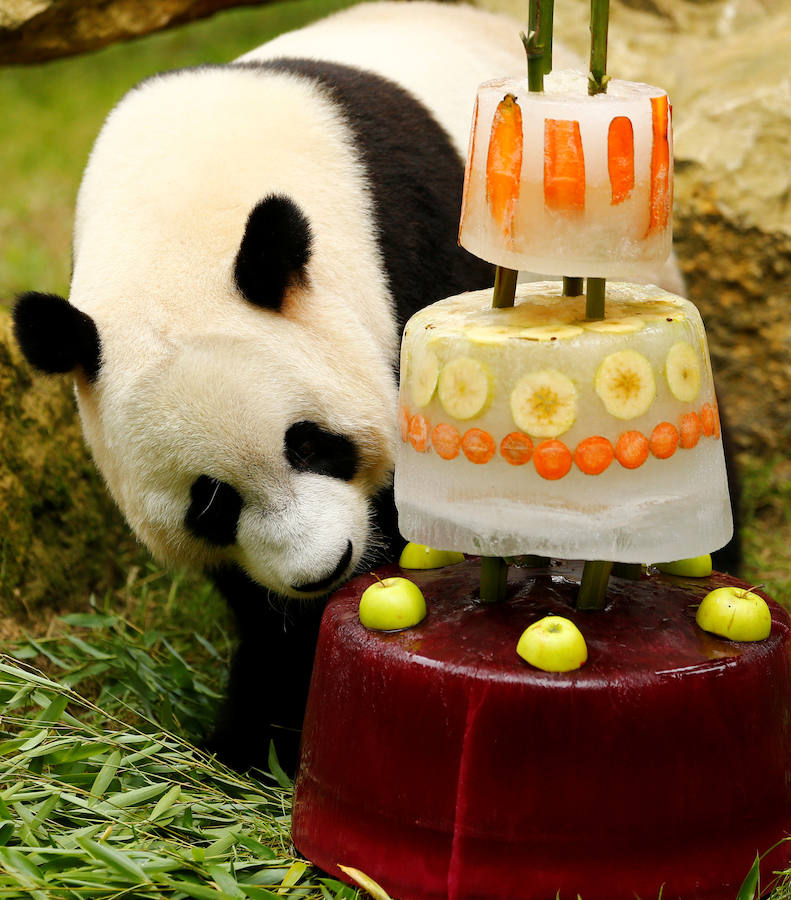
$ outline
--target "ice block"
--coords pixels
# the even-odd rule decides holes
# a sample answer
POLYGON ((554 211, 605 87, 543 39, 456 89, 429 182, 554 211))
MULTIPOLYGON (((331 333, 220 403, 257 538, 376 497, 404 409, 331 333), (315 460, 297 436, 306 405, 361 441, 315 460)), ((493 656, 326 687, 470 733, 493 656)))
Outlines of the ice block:
POLYGON ((717 406, 704 327, 694 304, 654 286, 607 283, 605 320, 585 321, 585 297, 562 297, 560 283, 540 282, 518 286, 514 308, 491 309, 491 290, 450 297, 418 312, 407 324, 402 344, 399 419, 401 433, 396 462, 395 487, 401 533, 409 540, 439 548, 495 556, 533 553, 552 557, 649 563, 700 555, 723 547, 732 536, 732 521, 717 406))
POLYGON ((470 138, 459 237, 460 244, 475 255, 501 266, 553 275, 605 277, 650 282, 670 253, 672 224, 672 131, 667 93, 657 87, 612 79, 606 93, 588 96, 586 75, 563 70, 546 76, 544 92, 529 92, 526 80, 504 79, 488 82, 479 88, 470 138))
POLYGON ((393 896, 415 900, 549 900, 581 897, 585 900, 655 900, 658 896, 688 900, 733 900, 757 855, 773 848, 761 861, 762 886, 789 863, 791 847, 783 838, 791 831, 791 622, 781 606, 771 602, 772 630, 769 640, 743 644, 711 636, 695 626, 695 607, 712 588, 748 586, 721 574, 693 580, 656 576, 635 581, 611 578, 605 610, 588 614, 573 610, 581 566, 565 564, 543 569, 509 568, 507 602, 488 606, 478 603, 480 564, 471 560, 443 570, 400 572, 395 565, 377 571, 379 578, 406 573, 424 592, 430 613, 416 628, 387 635, 366 630, 357 619, 360 595, 375 579, 363 574, 333 595, 322 622, 305 723, 293 818, 293 838, 300 851, 335 877, 343 877, 336 864, 359 867, 393 896), (560 674, 537 671, 516 656, 516 641, 525 627, 548 612, 572 618, 586 638, 590 657, 582 669, 560 674))

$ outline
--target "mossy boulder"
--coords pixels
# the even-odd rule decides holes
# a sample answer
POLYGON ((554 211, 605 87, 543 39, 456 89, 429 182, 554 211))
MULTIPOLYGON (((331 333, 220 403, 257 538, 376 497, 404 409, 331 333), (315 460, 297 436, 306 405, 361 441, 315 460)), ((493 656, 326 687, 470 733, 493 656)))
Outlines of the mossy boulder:
POLYGON ((60 609, 84 601, 91 592, 101 593, 123 580, 122 572, 133 559, 145 558, 108 494, 83 442, 69 377, 50 378, 34 374, 21 355, 12 334, 9 312, 0 306, 0 617, 26 611, 32 615, 44 605, 60 609))

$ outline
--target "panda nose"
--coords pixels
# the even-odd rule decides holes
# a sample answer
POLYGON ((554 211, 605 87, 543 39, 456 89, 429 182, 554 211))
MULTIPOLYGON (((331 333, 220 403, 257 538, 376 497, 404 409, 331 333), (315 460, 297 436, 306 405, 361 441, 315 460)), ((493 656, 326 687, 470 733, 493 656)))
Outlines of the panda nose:
POLYGON ((323 590, 333 585, 345 572, 348 567, 351 560, 353 551, 352 542, 349 540, 343 554, 334 570, 326 577, 314 582, 291 585, 292 589, 302 592, 309 593, 323 590))

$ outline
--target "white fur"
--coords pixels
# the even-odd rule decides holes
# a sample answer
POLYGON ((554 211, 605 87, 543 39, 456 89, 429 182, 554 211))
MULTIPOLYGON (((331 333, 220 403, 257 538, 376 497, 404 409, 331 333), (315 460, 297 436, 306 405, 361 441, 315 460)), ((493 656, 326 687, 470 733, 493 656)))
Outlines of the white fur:
MULTIPOLYGON (((287 595, 299 595, 289 585, 318 580, 333 571, 351 539, 355 567, 369 542, 367 498, 390 477, 393 455, 397 335, 374 233, 371 205, 349 131, 324 95, 298 76, 207 69, 156 79, 131 92, 111 114, 94 147, 78 197, 71 302, 94 318, 102 341, 102 368, 95 386, 78 381, 78 400, 86 437, 113 494, 135 531, 160 559, 206 566, 236 561, 260 584, 287 595), (306 215, 316 236, 308 287, 290 290, 282 314, 256 308, 241 298, 233 285, 233 265, 249 212, 272 191, 289 195, 306 215), (292 471, 282 454, 285 428, 303 418, 355 438, 363 456, 359 474, 350 482, 292 471), (225 480, 239 490, 244 502, 235 546, 215 550, 188 533, 183 524, 191 482, 202 473, 225 480)), ((417 2, 366 4, 275 40, 246 59, 287 55, 313 56, 365 66, 403 84, 434 110, 460 152, 464 153, 477 83, 495 75, 520 73, 525 69, 518 24, 473 9, 417 2)))

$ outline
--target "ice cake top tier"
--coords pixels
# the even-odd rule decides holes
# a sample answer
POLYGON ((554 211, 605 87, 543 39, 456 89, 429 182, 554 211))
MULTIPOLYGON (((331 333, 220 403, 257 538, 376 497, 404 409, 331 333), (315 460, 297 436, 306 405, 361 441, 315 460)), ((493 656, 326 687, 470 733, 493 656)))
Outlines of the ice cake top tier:
POLYGON ((402 344, 399 414, 402 440, 397 457, 396 488, 400 532, 408 539, 436 547, 490 555, 534 553, 563 558, 605 559, 629 562, 654 562, 711 552, 728 542, 732 528, 716 402, 706 339, 700 315, 692 303, 653 286, 607 283, 607 319, 587 322, 584 297, 562 297, 560 283, 520 284, 513 309, 491 309, 491 290, 450 297, 418 312, 407 324, 402 344))
POLYGON ((672 236, 672 131, 667 93, 657 87, 614 79, 609 81, 606 93, 587 96, 587 75, 562 70, 546 75, 544 92, 529 92, 527 80, 501 79, 485 83, 478 90, 469 145, 459 239, 461 245, 479 257, 508 268, 558 275, 652 280, 670 252, 672 236))

